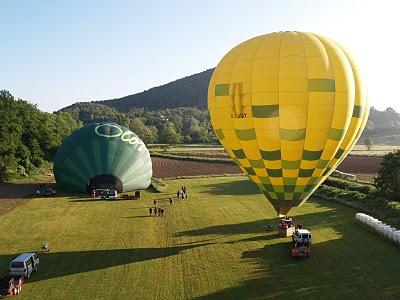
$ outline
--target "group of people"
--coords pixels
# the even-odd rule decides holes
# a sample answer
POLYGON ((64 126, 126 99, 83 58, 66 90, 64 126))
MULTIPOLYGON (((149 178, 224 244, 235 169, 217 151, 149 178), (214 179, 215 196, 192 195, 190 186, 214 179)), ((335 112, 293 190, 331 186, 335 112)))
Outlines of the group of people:
MULTIPOLYGON (((152 216, 163 216, 164 214, 165 209, 157 206, 157 200, 153 200, 153 203, 154 207, 149 206, 149 215, 152 216)), ((186 186, 182 186, 180 190, 178 191, 177 192, 177 198, 180 199, 188 199, 188 194, 186 186)), ((170 195, 168 199, 170 206, 173 206, 174 204, 173 196, 172 198, 170 195)))
POLYGON ((188 199, 188 194, 186 186, 182 186, 180 190, 178 191, 177 192, 177 198, 180 199, 178 198, 183 199, 188 199))
POLYGON ((149 211, 151 217, 153 215, 156 216, 163 216, 164 214, 164 209, 160 207, 157 207, 157 202, 155 199, 153 202, 154 207, 149 207, 149 211))

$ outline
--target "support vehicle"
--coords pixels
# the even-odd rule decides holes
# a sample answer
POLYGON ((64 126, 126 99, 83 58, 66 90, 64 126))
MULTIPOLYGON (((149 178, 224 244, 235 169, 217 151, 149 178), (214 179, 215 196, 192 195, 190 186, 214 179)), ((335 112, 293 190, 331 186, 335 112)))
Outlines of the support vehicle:
POLYGON ((34 272, 38 271, 39 259, 35 253, 23 253, 13 259, 10 264, 10 270, 9 274, 11 277, 22 276, 26 278, 29 278, 32 272, 34 272))
POLYGON ((305 257, 309 258, 311 255, 311 246, 312 240, 310 231, 306 229, 300 228, 296 228, 295 231, 292 236, 293 242, 293 246, 290 252, 290 255, 296 257, 305 257))

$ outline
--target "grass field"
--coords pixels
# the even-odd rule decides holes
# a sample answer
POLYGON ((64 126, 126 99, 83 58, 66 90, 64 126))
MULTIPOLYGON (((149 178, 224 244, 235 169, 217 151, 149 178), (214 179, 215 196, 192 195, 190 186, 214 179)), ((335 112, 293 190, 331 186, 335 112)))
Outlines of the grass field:
POLYGON ((399 149, 400 148, 399 146, 381 145, 372 145, 371 150, 367 150, 366 146, 364 145, 355 145, 351 152, 352 155, 356 155, 377 156, 383 156, 390 152, 392 152, 399 149))
POLYGON ((74 195, 31 200, 0 217, 0 270, 6 272, 10 259, 17 253, 38 249, 43 242, 49 242, 50 253, 40 254, 41 264, 38 271, 24 285, 19 299, 247 299, 359 299, 400 299, 400 285, 398 279, 400 264, 399 248, 368 231, 356 222, 354 217, 355 211, 347 207, 322 201, 311 201, 291 212, 296 221, 304 224, 311 229, 313 236, 313 250, 311 259, 295 259, 289 256, 290 239, 278 238, 275 232, 267 232, 266 227, 270 224, 275 225, 277 220, 271 207, 248 180, 243 177, 216 177, 168 181, 168 193, 144 192, 142 200, 116 201, 91 200, 74 195), (176 200, 173 207, 167 206, 167 197, 183 185, 188 186, 189 200, 176 200), (155 198, 166 210, 165 217, 149 217, 148 206, 155 198))

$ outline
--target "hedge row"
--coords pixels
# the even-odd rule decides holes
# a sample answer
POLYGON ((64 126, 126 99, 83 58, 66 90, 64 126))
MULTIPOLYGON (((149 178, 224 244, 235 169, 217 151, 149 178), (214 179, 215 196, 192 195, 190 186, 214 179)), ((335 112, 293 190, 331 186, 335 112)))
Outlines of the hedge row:
POLYGON ((156 157, 160 157, 174 159, 184 160, 191 161, 208 162, 219 163, 234 164, 234 160, 227 158, 228 159, 220 158, 214 158, 200 157, 181 155, 176 155, 164 153, 156 152, 150 152, 151 156, 156 157))
POLYGON ((390 201, 379 196, 376 192, 364 193, 354 190, 350 190, 347 185, 347 189, 342 189, 326 185, 323 185, 316 191, 315 196, 329 201, 334 201, 346 205, 373 216, 389 224, 398 228, 400 227, 400 202, 390 201))
POLYGON ((371 184, 363 184, 348 180, 329 177, 329 178, 324 181, 323 185, 338 188, 343 190, 356 191, 362 193, 368 194, 376 192, 376 188, 371 184))

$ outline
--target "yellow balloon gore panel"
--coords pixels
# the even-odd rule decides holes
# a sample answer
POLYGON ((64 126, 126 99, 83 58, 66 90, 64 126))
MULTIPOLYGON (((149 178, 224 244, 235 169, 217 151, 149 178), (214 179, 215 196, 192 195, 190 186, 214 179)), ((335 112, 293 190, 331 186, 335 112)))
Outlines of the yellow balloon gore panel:
POLYGON ((293 207, 303 204, 307 199, 347 155, 358 139, 366 123, 369 111, 365 92, 359 74, 354 63, 347 52, 335 42, 325 37, 310 33, 296 32, 277 32, 253 38, 237 46, 227 53, 213 72, 208 91, 208 104, 212 125, 221 143, 232 158, 259 188, 275 208, 278 214, 286 214, 293 207))

